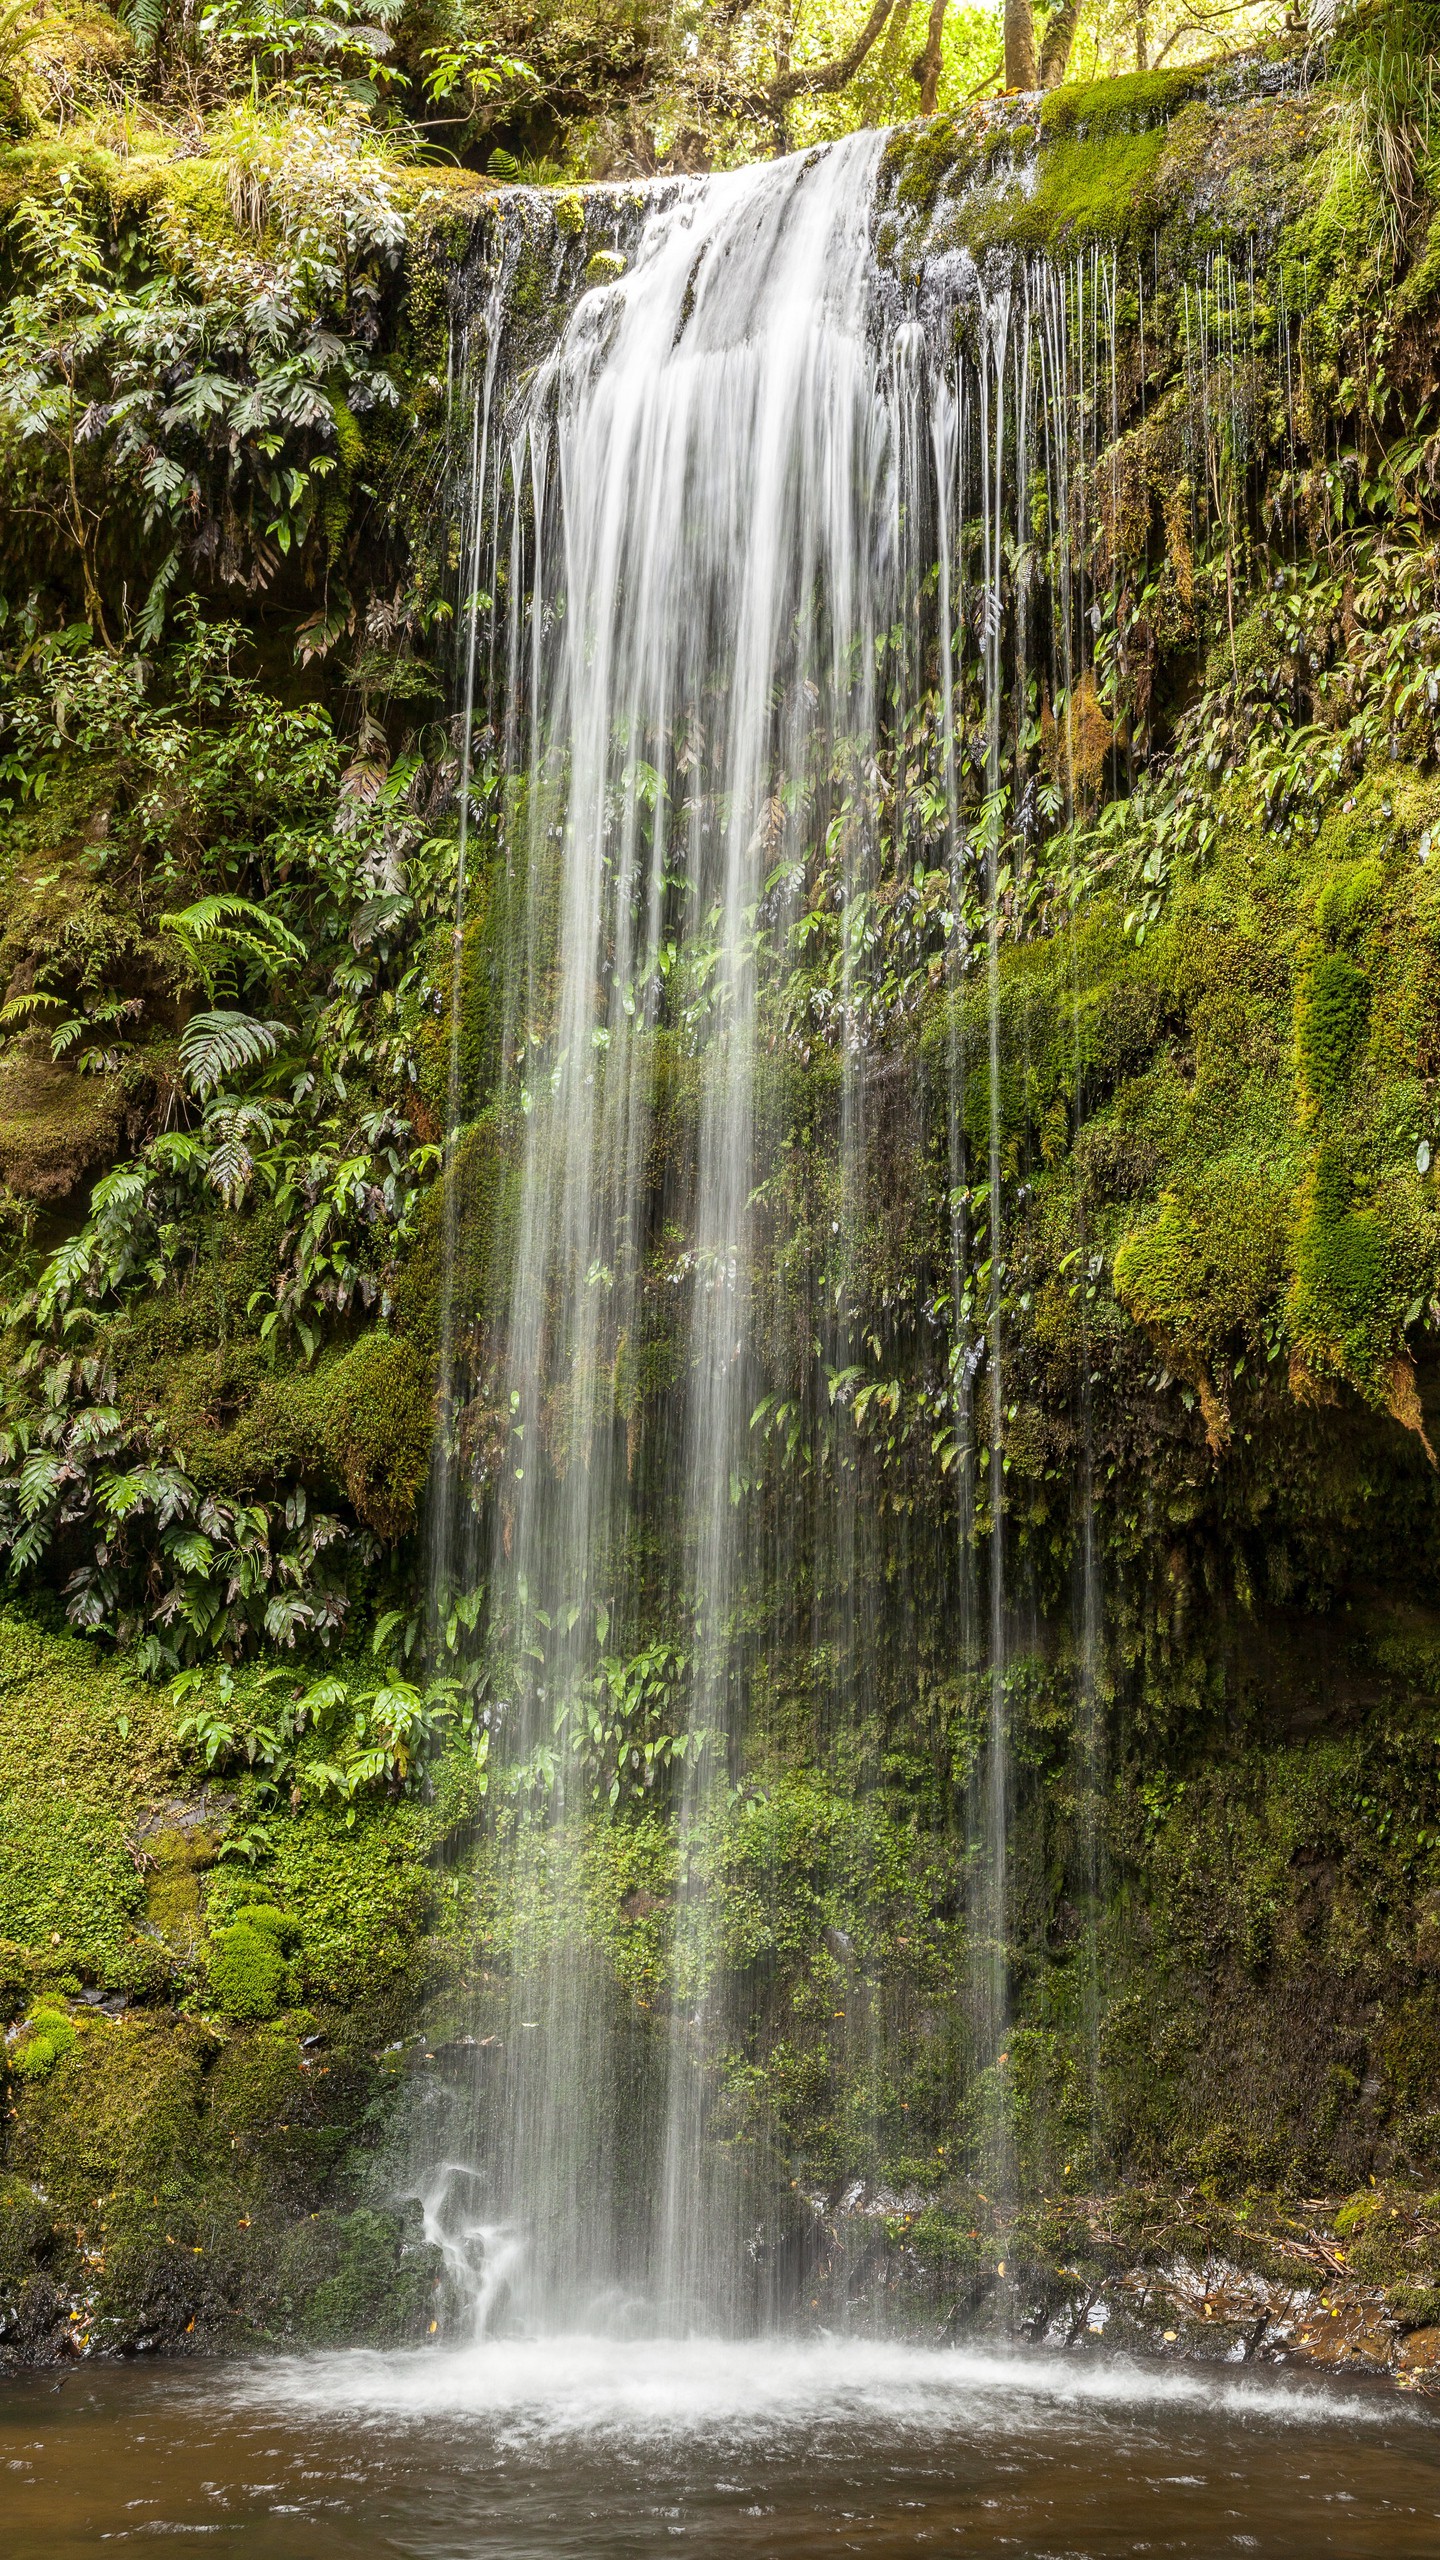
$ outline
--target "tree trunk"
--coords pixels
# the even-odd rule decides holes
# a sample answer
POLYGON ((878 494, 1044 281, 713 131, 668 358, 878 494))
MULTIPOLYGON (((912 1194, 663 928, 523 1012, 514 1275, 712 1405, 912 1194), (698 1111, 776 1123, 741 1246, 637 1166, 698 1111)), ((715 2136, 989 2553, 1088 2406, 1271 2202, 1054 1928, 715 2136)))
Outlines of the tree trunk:
POLYGON ((915 67, 915 73, 920 85, 920 112, 927 117, 935 112, 941 66, 941 45, 948 0, 931 0, 926 42, 924 49, 915 67))
POLYGON ((1061 84, 1065 78, 1081 11, 1082 0, 1062 0, 1062 4, 1053 11, 1046 25, 1040 51, 1039 82, 1042 89, 1049 90, 1061 84))
POLYGON ((1037 83, 1032 0, 1004 0, 1005 87, 1007 91, 1035 89, 1037 83))

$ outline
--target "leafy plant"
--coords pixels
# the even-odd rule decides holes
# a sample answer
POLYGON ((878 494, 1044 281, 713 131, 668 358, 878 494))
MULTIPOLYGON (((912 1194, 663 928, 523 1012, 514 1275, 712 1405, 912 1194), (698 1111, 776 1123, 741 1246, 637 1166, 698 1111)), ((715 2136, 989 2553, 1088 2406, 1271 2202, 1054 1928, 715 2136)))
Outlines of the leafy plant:
POLYGON ((366 105, 401 76, 390 58, 394 50, 393 28, 400 17, 404 0, 320 0, 309 8, 299 0, 215 0, 199 20, 202 39, 236 64, 249 67, 257 93, 260 83, 273 90, 339 87, 353 100, 366 105))
POLYGON ((612 1811, 625 1802, 640 1802, 653 1795, 665 1775, 699 1759, 714 1737, 706 1728, 685 1726, 685 1701, 689 1656, 674 1644, 658 1638, 630 1657, 603 1652, 595 1669, 556 1710, 556 1740, 578 1760, 586 1776, 592 1800, 612 1811))
POLYGON ((211 893, 180 912, 161 916, 161 929, 174 935, 212 1002, 223 983, 250 972, 262 975, 268 981, 307 958, 305 944, 281 918, 254 901, 234 893, 211 893))
MULTIPOLYGON (((88 625, 108 648, 118 645, 100 561, 117 509, 134 511, 150 550, 151 580, 133 628, 142 646, 158 640, 181 557, 220 540, 247 553, 251 577, 268 583, 281 557, 307 541, 318 520, 325 479, 335 470, 339 415, 397 399, 393 384, 359 337, 321 324, 336 302, 349 302, 355 256, 394 256, 404 232, 387 194, 340 201, 331 228, 323 184, 314 207, 294 210, 292 244, 269 274, 236 251, 197 252, 186 284, 161 267, 134 280, 98 237, 74 172, 66 168, 52 198, 26 197, 9 225, 19 275, 0 326, 0 424, 8 428, 16 501, 45 523, 76 565, 88 625)), ((312 157, 358 163, 342 121, 309 128, 312 157)), ((251 157, 265 154, 252 134, 251 157)))
MULTIPOLYGON (((368 1680, 330 1674, 298 1691, 291 1675, 273 1670, 250 1684, 252 1698, 286 1680, 290 1694, 271 1716, 242 1712, 238 1683, 224 1665, 217 1676, 198 1669, 183 1673, 171 1686, 176 1704, 195 1701, 178 1727, 177 1739, 212 1771, 255 1774, 263 1804, 295 1808, 306 1798, 343 1804, 347 1824, 353 1826, 360 1803, 370 1794, 409 1795, 423 1785, 429 1759, 452 1726, 467 1736, 484 1790, 490 1733, 463 1681, 445 1674, 415 1681, 393 1665, 383 1677, 368 1680)), ((252 1864, 272 1846, 268 1831, 252 1826, 231 1850, 252 1864)), ((374 1642, 384 1642, 382 1619, 374 1642)))

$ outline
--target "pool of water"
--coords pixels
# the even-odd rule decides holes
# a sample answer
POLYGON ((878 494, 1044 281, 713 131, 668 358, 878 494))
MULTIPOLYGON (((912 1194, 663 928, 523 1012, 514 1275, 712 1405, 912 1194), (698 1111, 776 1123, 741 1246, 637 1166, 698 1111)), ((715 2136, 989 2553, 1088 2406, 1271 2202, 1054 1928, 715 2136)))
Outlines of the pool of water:
POLYGON ((854 2341, 746 2344, 571 2337, 389 2355, 351 2353, 228 2365, 82 2367, 0 2383, 0 2548, 8 2560, 57 2560, 126 2544, 311 2560, 351 2553, 462 2560, 640 2560, 678 2550, 756 2560, 933 2552, 1075 2560, 1122 2554, 1384 2555, 1385 2560, 1440 2553, 1440 2415, 1381 2391, 1344 2391, 1276 2376, 854 2341))

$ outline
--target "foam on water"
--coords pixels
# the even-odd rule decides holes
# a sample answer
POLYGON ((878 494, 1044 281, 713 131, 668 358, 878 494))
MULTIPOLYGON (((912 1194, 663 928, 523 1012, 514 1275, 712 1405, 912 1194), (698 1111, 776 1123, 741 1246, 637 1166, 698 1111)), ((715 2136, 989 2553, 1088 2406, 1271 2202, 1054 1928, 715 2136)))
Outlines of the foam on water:
POLYGON ((225 2395, 247 2406, 343 2417, 366 2426, 468 2420, 507 2447, 719 2442, 778 2448, 797 2436, 1014 2437, 1112 2416, 1209 2416, 1292 2426, 1410 2420, 1417 2414, 1387 2394, 1371 2398, 1295 2380, 1097 2359, 837 2338, 810 2341, 673 2339, 623 2340, 589 2333, 538 2338, 487 2339, 460 2349, 381 2353, 367 2351, 278 2360, 225 2376, 225 2395))

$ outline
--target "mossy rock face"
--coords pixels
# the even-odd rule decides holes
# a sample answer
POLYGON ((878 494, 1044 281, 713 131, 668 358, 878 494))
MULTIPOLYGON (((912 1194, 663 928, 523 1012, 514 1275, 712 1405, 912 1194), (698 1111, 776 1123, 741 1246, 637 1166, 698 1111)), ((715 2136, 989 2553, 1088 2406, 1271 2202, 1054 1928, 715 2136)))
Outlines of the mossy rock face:
POLYGON ((1226 1348, 1254 1350, 1262 1340, 1262 1324, 1285 1277, 1287 1254, 1286 1196, 1264 1163, 1220 1161, 1190 1188, 1165 1194, 1153 1222, 1127 1237, 1114 1258, 1114 1283, 1121 1302, 1180 1361, 1197 1361, 1203 1370, 1226 1348))
POLYGON ((1315 169, 1330 169, 1328 102, 1302 94, 1246 94, 1243 74, 1228 84, 1191 68, 1061 86, 1042 100, 1037 125, 1029 102, 998 102, 896 129, 887 144, 880 173, 885 206, 877 231, 877 254, 914 281, 923 256, 966 249, 981 263, 1047 253, 1063 258, 1092 246, 1123 247, 1154 264, 1155 282, 1198 275, 1206 258, 1219 251, 1246 261, 1257 243, 1274 246, 1288 221, 1311 207, 1315 169))
POLYGON ((0 1178, 16 1196, 43 1204, 71 1198, 86 1178, 97 1175, 124 1152, 129 1111, 125 1086, 119 1076, 83 1076, 49 1058, 47 1045, 32 1039, 13 1051, 0 1066, 0 1178))
POLYGON ((58 2210, 89 2211, 96 2197, 120 2189, 156 2188, 184 2167, 192 2153, 199 2127, 205 2038, 202 2030, 157 2019, 118 2020, 82 2016, 75 2020, 75 2041, 43 2076, 25 2084, 11 2130, 10 2159, 13 2167, 39 2184, 58 2210))
POLYGON ((389 2346, 425 2335, 438 2286, 432 2253, 420 2246, 415 2216, 361 2210, 344 2217, 322 2216, 291 2239, 277 2274, 295 2302, 295 2324, 301 2336, 317 2346, 359 2342, 389 2346))
POLYGON ((200 1880, 215 1859, 216 1840, 204 1826, 184 1826, 172 1820, 165 1823, 147 1840, 145 1854, 149 1863, 145 1881, 144 1917, 147 1929, 162 1939, 179 1961, 189 1963, 197 1957, 204 1931, 204 1906, 200 1880))
POLYGON ((51 2215, 45 2204, 26 2179, 0 2171, 0 2309, 12 2301, 32 2272, 36 2258, 41 2254, 50 2236, 51 2215))
POLYGON ((136 1925, 144 1901, 145 1883, 136 1852, 138 1830, 150 1801, 164 1793, 174 1768, 173 1721, 166 1700, 125 1671, 106 1665, 80 1640, 47 1636, 23 1620, 0 1611, 0 1937, 28 1950, 38 1988, 78 1969, 114 1989, 138 1988, 154 1974, 154 1954, 136 1941, 136 1925))
POLYGON ((419 1501, 428 1477, 435 1432, 433 1370, 416 1345, 401 1335, 371 1333, 294 1389, 295 1401, 361 1519, 387 1539, 400 1538, 414 1526, 419 1501))
POLYGON ((1204 87, 1204 74, 1188 68, 1174 71, 1161 69, 1087 82, 1067 82, 1045 96, 1041 109, 1042 132, 1047 139, 1082 138, 1096 141, 1143 133, 1164 125, 1204 87))

